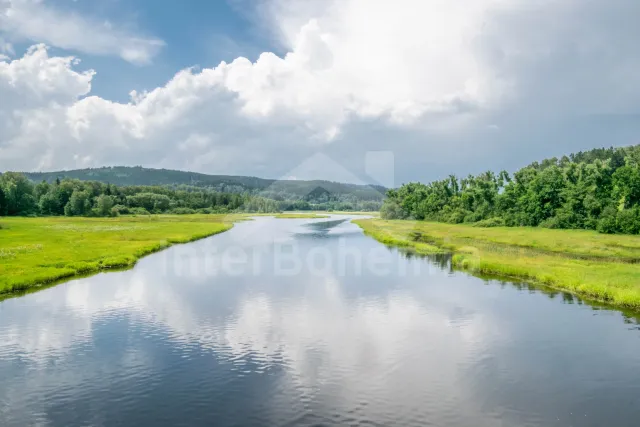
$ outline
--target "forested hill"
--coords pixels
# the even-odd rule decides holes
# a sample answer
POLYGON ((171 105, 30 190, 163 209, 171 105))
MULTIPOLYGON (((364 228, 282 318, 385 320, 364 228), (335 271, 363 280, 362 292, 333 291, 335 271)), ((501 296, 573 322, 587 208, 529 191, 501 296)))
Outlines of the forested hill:
POLYGON ((109 183, 120 186, 142 185, 147 186, 179 185, 208 186, 227 186, 232 187, 236 186, 245 189, 266 188, 272 181, 254 177, 218 175, 210 175, 199 173, 165 169, 154 169, 150 168, 117 166, 119 167, 107 167, 45 172, 23 173, 34 182, 46 181, 52 183, 57 179, 62 179, 66 178, 109 183))
POLYGON ((35 182, 45 181, 51 183, 63 178, 77 179, 85 181, 95 181, 122 186, 173 186, 188 185, 219 192, 236 193, 244 193, 248 192, 277 200, 303 200, 311 194, 317 196, 320 192, 341 199, 349 199, 367 201, 380 201, 384 198, 385 188, 378 186, 359 185, 316 180, 312 181, 296 180, 276 180, 242 176, 213 175, 175 170, 120 166, 37 173, 24 173, 28 178, 35 182))
POLYGON ((473 223, 479 226, 538 226, 556 228, 596 229, 601 232, 636 234, 640 233, 640 145, 625 147, 596 149, 533 163, 517 171, 512 175, 505 171, 497 172, 488 171, 478 175, 461 178, 452 175, 445 179, 428 183, 409 183, 395 190, 389 190, 380 215, 385 218, 409 218, 456 223, 473 223))
POLYGON ((384 195, 384 188, 324 181, 280 181, 238 176, 217 176, 168 170, 116 167, 44 173, 30 173, 8 172, 0 173, 0 216, 114 216, 130 214, 170 214, 254 212, 263 213, 297 210, 356 211, 376 211, 380 209, 384 195))

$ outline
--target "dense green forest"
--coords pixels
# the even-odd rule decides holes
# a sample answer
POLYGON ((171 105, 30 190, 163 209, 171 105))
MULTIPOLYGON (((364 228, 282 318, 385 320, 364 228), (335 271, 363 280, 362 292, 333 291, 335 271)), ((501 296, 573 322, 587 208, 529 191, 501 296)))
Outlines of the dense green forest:
POLYGON ((371 200, 360 200, 353 194, 335 196, 323 187, 317 187, 298 199, 277 197, 277 191, 273 193, 250 191, 223 192, 215 190, 211 187, 181 184, 177 185, 117 185, 110 183, 56 177, 50 182, 44 179, 36 184, 23 173, 9 172, 0 175, 0 216, 58 215, 75 216, 115 216, 123 214, 174 213, 178 214, 244 212, 268 213, 289 210, 362 210, 371 211, 380 209, 381 201, 371 200), (266 193, 273 197, 264 197, 266 193))
POLYGON ((640 145, 627 147, 596 149, 558 158, 547 159, 539 163, 535 162, 517 171, 511 176, 505 171, 495 173, 491 171, 461 179, 453 176, 426 184, 409 182, 398 189, 389 190, 381 211, 381 217, 389 219, 400 219, 409 218, 454 223, 474 223, 479 226, 535 226, 566 229, 594 229, 604 233, 640 234, 640 145))
MULTIPOLYGON (((115 184, 119 186, 168 186, 173 187, 184 185, 209 191, 227 193, 249 194, 279 201, 301 202, 305 201, 312 205, 325 204, 329 202, 351 205, 354 210, 357 204, 364 202, 377 202, 366 210, 378 210, 383 200, 386 189, 380 186, 351 184, 316 180, 278 180, 239 176, 213 175, 173 170, 118 166, 51 172, 25 173, 26 176, 34 182, 46 181, 52 183, 59 179, 67 178, 115 184)), ((302 206, 295 209, 304 209, 302 206)))

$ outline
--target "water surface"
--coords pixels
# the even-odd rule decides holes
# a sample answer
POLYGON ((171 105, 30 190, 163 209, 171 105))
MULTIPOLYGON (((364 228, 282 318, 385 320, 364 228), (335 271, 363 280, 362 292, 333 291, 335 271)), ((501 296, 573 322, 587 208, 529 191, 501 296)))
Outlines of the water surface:
POLYGON ((616 311, 597 309, 565 295, 547 293, 451 271, 447 258, 424 259, 408 257, 363 235, 345 216, 328 219, 261 219, 240 223, 227 233, 185 245, 180 245, 142 259, 132 270, 95 275, 0 303, 0 426, 310 426, 323 425, 390 426, 637 426, 640 419, 640 329, 616 311))

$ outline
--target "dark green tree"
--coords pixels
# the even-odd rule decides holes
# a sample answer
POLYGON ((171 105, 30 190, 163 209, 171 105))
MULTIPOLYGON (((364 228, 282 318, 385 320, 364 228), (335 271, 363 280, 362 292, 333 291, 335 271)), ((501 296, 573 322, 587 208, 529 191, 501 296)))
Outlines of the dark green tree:
POLYGON ((36 213, 36 205, 34 195, 34 188, 32 183, 22 174, 14 172, 6 172, 0 176, 0 187, 3 191, 5 199, 7 215, 24 215, 36 213))

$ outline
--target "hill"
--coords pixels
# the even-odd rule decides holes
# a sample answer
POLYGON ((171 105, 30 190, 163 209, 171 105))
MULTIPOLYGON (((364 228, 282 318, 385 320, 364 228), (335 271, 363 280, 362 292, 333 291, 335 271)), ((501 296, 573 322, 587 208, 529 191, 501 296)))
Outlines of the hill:
POLYGON ((374 201, 381 201, 384 197, 386 189, 380 186, 359 185, 319 180, 277 180, 243 176, 213 175, 176 170, 118 166, 112 167, 93 168, 62 171, 23 173, 31 180, 35 182, 45 181, 51 183, 59 179, 71 178, 86 181, 95 181, 123 186, 176 186, 185 185, 199 187, 217 192, 238 193, 248 192, 277 200, 294 200, 309 199, 308 195, 321 195, 326 199, 374 201))

